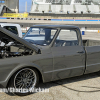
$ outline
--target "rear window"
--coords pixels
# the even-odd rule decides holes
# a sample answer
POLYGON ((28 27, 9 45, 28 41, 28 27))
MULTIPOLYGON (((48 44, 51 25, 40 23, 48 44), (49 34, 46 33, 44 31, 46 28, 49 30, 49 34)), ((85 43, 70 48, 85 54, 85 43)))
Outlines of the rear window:
POLYGON ((18 35, 17 27, 13 26, 6 26, 2 27, 4 28, 17 35, 18 35))
POLYGON ((78 37, 77 36, 77 32, 75 30, 71 30, 65 29, 67 30, 62 29, 59 34, 58 37, 55 42, 55 47, 64 46, 75 46, 79 45, 78 37))

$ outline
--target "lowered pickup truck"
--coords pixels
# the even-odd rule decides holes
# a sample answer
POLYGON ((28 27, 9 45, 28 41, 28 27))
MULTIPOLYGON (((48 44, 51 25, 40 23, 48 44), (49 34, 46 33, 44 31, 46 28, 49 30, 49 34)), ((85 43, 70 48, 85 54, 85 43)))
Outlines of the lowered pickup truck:
POLYGON ((82 38, 81 33, 79 28, 75 26, 61 25, 35 25, 30 28, 23 38, 23 39, 20 38, 14 34, 0 27, 0 36, 1 34, 0 40, 6 44, 5 46, 1 47, 0 48, 0 58, 1 56, 0 65, 0 84, 5 87, 11 87, 15 88, 28 89, 26 92, 20 91, 18 93, 14 92, 15 94, 20 95, 26 95, 30 93, 32 89, 38 85, 40 79, 41 81, 41 78, 43 82, 55 81, 56 80, 72 77, 100 71, 100 41, 92 40, 82 40, 82 38), (14 43, 9 46, 6 45, 10 42, 14 43))

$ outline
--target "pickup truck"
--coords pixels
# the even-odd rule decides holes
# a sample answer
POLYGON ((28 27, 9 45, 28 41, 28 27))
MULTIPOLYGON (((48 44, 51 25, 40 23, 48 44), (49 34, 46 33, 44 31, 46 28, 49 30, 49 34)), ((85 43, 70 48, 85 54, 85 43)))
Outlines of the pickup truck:
POLYGON ((1 46, 0 49, 0 82, 1 86, 8 88, 9 87, 13 87, 14 89, 18 88, 19 90, 21 87, 21 90, 16 92, 14 91, 13 93, 21 96, 30 94, 35 87, 39 84, 40 80, 44 82, 48 82, 62 79, 66 78, 73 77, 100 71, 100 41, 92 40, 82 40, 82 38, 81 33, 79 28, 75 26, 61 25, 33 25, 28 31, 22 39, 17 36, 11 32, 7 31, 7 30, 0 27, 0 40, 6 44, 5 46, 1 46), (13 42, 10 46, 6 46, 9 42, 13 42), (23 89, 27 89, 27 91, 22 91, 23 89))
POLYGON ((0 26, 8 30, 17 35, 21 38, 22 38, 22 33, 21 28, 19 24, 7 23, 0 23, 0 26))

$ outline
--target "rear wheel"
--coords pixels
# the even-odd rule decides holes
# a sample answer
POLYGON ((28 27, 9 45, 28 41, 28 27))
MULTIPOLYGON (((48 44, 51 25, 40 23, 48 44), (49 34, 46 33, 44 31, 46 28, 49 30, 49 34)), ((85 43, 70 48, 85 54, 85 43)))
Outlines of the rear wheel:
POLYGON ((22 69, 21 69, 14 74, 9 83, 9 87, 8 85, 9 88, 14 88, 14 89, 19 91, 12 92, 15 94, 21 96, 23 96, 31 94, 33 89, 36 87, 37 87, 37 86, 39 82, 39 77, 38 72, 34 69, 28 68, 24 68, 22 69))

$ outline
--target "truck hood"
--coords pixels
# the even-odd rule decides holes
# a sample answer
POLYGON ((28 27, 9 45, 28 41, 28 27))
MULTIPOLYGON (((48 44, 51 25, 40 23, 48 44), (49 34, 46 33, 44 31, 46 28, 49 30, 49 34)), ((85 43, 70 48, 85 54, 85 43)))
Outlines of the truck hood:
POLYGON ((38 53, 41 52, 39 48, 37 46, 33 45, 30 43, 19 37, 13 33, 1 27, 0 28, 0 40, 4 37, 5 37, 13 41, 15 40, 20 43, 24 45, 26 47, 32 50, 33 50, 38 53))

